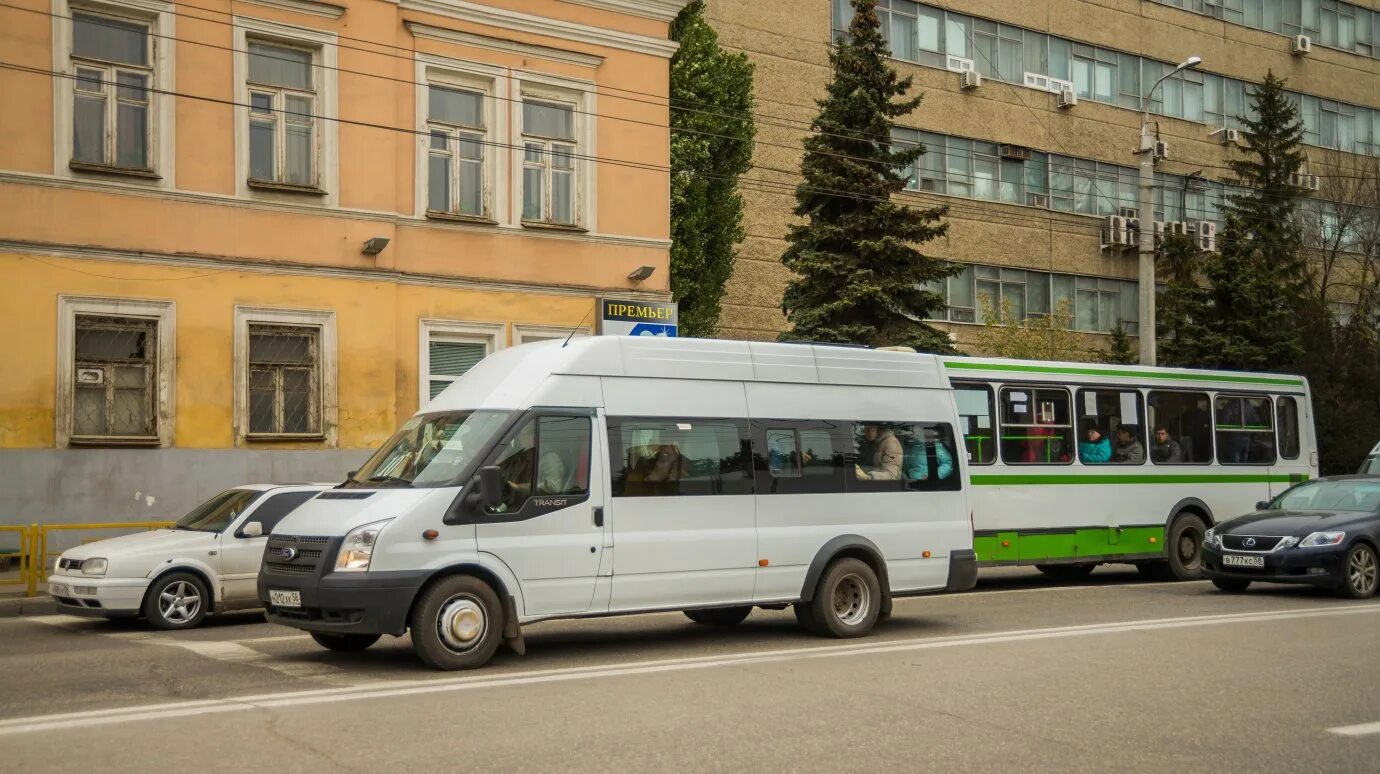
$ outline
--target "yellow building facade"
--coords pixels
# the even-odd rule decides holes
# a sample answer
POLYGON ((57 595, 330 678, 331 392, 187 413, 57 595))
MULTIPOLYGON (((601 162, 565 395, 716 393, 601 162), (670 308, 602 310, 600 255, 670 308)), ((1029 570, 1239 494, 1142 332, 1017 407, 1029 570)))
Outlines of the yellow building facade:
POLYGON ((597 299, 667 300, 669 250, 668 25, 683 0, 203 0, 195 6, 158 0, 19 0, 0 11, 0 89, 17 108, 0 116, 0 315, 20 347, 0 386, 0 523, 173 517, 218 490, 248 481, 338 480, 423 403, 486 353, 527 341, 593 331, 597 299))

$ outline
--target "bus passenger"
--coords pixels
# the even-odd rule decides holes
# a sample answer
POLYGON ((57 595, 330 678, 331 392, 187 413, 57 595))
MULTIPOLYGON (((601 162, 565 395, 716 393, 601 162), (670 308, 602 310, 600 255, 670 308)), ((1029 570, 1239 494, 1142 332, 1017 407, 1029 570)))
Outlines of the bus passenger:
POLYGON ((1106 437, 1102 435, 1097 426, 1090 423, 1085 429, 1085 441, 1079 443, 1079 454, 1082 461, 1086 464, 1105 464, 1111 460, 1112 452, 1110 443, 1106 437))
POLYGON ((1113 462, 1129 464, 1142 464, 1145 460, 1145 452, 1143 446, 1137 437, 1136 427, 1122 424, 1118 427, 1116 432, 1117 442, 1114 449, 1112 458, 1113 462))
POLYGON ((1151 460, 1157 463, 1182 463, 1184 458, 1182 449, 1178 442, 1170 437, 1168 430, 1165 426, 1161 425, 1155 428, 1154 435, 1150 448, 1151 460))
POLYGON ((864 465, 855 465, 855 476, 861 480, 898 480, 901 476, 903 461, 903 447, 891 428, 875 424, 864 424, 863 429, 863 437, 870 445, 870 458, 864 465))

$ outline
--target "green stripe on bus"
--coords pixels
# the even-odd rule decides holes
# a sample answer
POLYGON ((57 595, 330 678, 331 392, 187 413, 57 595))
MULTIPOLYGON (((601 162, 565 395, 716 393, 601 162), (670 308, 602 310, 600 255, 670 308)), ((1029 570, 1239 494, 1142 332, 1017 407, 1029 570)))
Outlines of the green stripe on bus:
POLYGON ((1076 485, 1147 484, 1276 483, 1288 484, 1308 479, 1286 474, 1165 474, 1160 475, 1138 474, 1111 474, 1107 475, 1073 474, 974 474, 969 477, 974 486, 1025 485, 1076 485))
POLYGON ((1141 558, 1154 555, 1163 555, 1165 548, 1165 528, 1161 526, 1140 526, 1121 528, 1079 527, 1057 532, 1023 533, 1015 530, 981 534, 974 537, 974 550, 980 563, 1033 564, 1051 560, 1117 561, 1121 557, 1131 556, 1141 558))
POLYGON ((1017 364, 1001 364, 979 363, 961 360, 943 360, 945 367, 962 370, 1020 372, 1089 376, 1111 376, 1168 380, 1239 383, 1274 385, 1303 386, 1302 379, 1282 377, 1278 378, 1247 376, 1217 375, 1194 373, 1088 368, 1061 366, 1044 366, 1017 364))

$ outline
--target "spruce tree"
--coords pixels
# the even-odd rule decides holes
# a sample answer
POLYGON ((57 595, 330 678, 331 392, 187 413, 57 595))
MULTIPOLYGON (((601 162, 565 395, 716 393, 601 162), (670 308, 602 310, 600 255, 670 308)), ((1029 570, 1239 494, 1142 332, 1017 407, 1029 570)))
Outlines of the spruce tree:
POLYGON ((875 345, 904 345, 931 352, 952 352, 948 335, 922 322, 944 309, 943 297, 926 286, 957 272, 956 268, 922 254, 914 247, 946 233, 945 208, 914 209, 893 202, 892 195, 902 190, 907 178, 900 172, 921 157, 924 147, 893 148, 890 138, 891 120, 908 114, 920 104, 923 96, 906 97, 912 84, 909 77, 903 79, 887 64, 888 48, 880 33, 875 0, 854 0, 854 14, 847 35, 831 53, 832 78, 806 141, 801 169, 804 180, 797 188, 795 214, 807 220, 789 230, 783 262, 795 275, 783 295, 783 310, 792 326, 781 338, 875 345))
POLYGON ((1304 161, 1299 110, 1284 91, 1285 82, 1270 72, 1253 93, 1254 116, 1244 118, 1246 145, 1243 155, 1228 162, 1241 192, 1229 194, 1222 208, 1225 223, 1218 240, 1219 252, 1204 259, 1201 270, 1206 283, 1205 301, 1194 311, 1190 327, 1176 331, 1177 342, 1166 350, 1164 361, 1178 365, 1232 369, 1278 371, 1292 368, 1304 352, 1298 324, 1306 295, 1307 278, 1298 208, 1303 193, 1291 180, 1304 161))
POLYGON ((731 54, 720 48, 716 32, 705 22, 703 0, 697 0, 686 7, 671 26, 671 38, 681 44, 671 63, 671 214, 670 289, 679 306, 680 336, 712 337, 718 324, 724 287, 732 272, 736 246, 743 238, 743 200, 737 189, 736 178, 750 168, 755 130, 752 114, 755 105, 752 94, 753 66, 745 54, 731 54))

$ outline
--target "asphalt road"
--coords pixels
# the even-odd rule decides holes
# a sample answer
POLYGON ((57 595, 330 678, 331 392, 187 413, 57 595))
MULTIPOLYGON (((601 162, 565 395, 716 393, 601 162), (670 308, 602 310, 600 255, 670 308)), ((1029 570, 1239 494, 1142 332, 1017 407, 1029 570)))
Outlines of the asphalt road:
POLYGON ((266 624, 256 615, 227 616, 199 630, 168 635, 139 625, 47 616, 0 619, 0 767, 8 771, 512 771, 1168 771, 1377 771, 1380 759, 1380 698, 1375 671, 1380 652, 1380 601, 1346 602, 1306 589, 1261 588, 1233 597, 1204 584, 1141 583, 1133 573, 1102 567, 1089 581, 1058 586, 1026 570, 985 573, 975 593, 897 601, 895 616, 868 639, 818 640, 799 631, 790 612, 759 611, 731 630, 698 626, 675 614, 545 623, 527 629, 528 655, 502 651, 486 669, 460 674, 431 672, 415 659, 406 640, 386 639, 361 655, 331 655, 294 630, 266 624))

